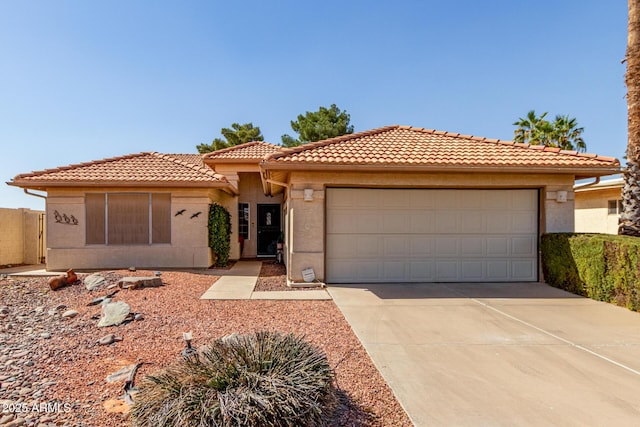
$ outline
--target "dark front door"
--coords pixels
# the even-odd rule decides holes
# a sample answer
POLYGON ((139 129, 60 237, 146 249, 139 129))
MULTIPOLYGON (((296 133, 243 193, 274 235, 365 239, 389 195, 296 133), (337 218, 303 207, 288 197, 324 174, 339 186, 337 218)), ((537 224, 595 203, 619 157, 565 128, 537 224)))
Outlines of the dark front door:
POLYGON ((257 207, 257 231, 258 235, 257 242, 257 256, 275 256, 277 252, 277 241, 281 231, 281 208, 279 204, 258 204, 257 207))

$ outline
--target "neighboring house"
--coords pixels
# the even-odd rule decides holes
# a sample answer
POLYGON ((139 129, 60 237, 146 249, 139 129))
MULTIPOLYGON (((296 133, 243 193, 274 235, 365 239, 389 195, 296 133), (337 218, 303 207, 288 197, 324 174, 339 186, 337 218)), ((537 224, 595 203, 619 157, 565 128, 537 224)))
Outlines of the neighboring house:
POLYGON ((48 269, 74 268, 157 267, 209 267, 212 257, 207 245, 207 206, 217 201, 231 213, 232 235, 231 259, 272 255, 281 230, 285 234, 284 256, 290 281, 302 281, 302 271, 311 267, 319 280, 329 282, 452 282, 535 281, 539 279, 538 239, 541 233, 574 231, 573 184, 575 180, 618 173, 618 159, 406 126, 390 126, 286 149, 263 142, 248 143, 201 156, 145 153, 16 176, 10 185, 47 191, 48 249, 48 269), (78 218, 78 225, 58 224, 53 211, 78 218))
POLYGON ((624 182, 623 178, 616 178, 614 179, 604 180, 592 185, 576 185, 574 189, 575 195, 575 232, 618 234, 618 221, 622 206, 622 200, 621 193, 624 182))

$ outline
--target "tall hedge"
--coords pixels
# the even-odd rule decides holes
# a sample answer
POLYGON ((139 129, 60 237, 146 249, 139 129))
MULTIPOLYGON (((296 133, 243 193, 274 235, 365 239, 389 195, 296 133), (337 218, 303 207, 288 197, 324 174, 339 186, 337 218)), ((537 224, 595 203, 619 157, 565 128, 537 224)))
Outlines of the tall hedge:
POLYGON ((637 311, 640 307, 640 238, 624 236, 589 234, 552 233, 543 235, 541 240, 542 264, 545 280, 550 285, 597 300, 613 303, 637 311))
POLYGON ((209 207, 208 227, 209 235, 209 246, 213 251, 216 257, 215 266, 219 267, 223 267, 227 265, 229 259, 230 247, 230 237, 231 233, 230 214, 224 207, 216 203, 212 203, 209 207))

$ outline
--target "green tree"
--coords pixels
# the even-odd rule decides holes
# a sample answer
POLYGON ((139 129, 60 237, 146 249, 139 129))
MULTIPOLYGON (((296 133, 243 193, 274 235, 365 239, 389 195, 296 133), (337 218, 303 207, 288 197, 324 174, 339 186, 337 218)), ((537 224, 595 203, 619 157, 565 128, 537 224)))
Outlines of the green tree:
POLYGON ((230 128, 222 128, 221 133, 225 139, 215 138, 211 144, 202 143, 196 146, 198 152, 202 154, 233 146, 254 141, 263 141, 264 139, 259 127, 254 127, 252 123, 247 123, 243 124, 233 123, 230 128))
POLYGON ((567 115, 557 115, 552 125, 553 130, 552 133, 553 139, 559 148, 567 150, 575 150, 581 152, 586 151, 586 145, 582 136, 584 129, 583 127, 578 127, 577 121, 575 118, 571 118, 567 115))
POLYGON ((628 143, 626 153, 627 164, 624 173, 624 185, 622 191, 622 211, 619 221, 619 234, 640 237, 640 231, 640 94, 640 0, 628 0, 628 41, 626 53, 626 67, 625 82, 627 89, 628 121, 628 143))
POLYGON ((298 139, 286 134, 282 136, 282 145, 286 147, 294 147, 305 143, 323 140, 347 134, 353 133, 354 129, 350 122, 350 115, 345 111, 341 111, 334 103, 328 108, 320 106, 318 111, 314 112, 307 111, 304 115, 300 114, 295 121, 291 121, 291 127, 298 135, 298 139))
POLYGON ((518 128, 514 131, 514 141, 520 143, 528 143, 534 145, 543 145, 551 147, 558 147, 564 150, 575 150, 581 152, 586 151, 586 145, 582 136, 584 128, 578 126, 577 120, 566 115, 557 115, 552 123, 545 119, 547 111, 538 117, 533 109, 525 116, 512 124, 518 128))
POLYGON ((544 119, 547 114, 545 111, 539 118, 533 109, 526 114, 525 118, 521 118, 512 124, 518 128, 514 132, 514 142, 521 143, 528 143, 536 145, 539 144, 539 137, 545 132, 541 132, 542 128, 547 126, 549 122, 544 119))

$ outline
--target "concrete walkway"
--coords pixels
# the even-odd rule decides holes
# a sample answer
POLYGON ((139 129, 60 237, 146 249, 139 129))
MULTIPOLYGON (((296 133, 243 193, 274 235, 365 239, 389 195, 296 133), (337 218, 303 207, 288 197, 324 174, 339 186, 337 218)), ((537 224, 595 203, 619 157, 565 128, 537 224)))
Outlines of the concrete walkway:
POLYGON ((254 292, 254 288, 261 269, 262 261, 238 261, 230 270, 220 270, 222 275, 201 297, 201 299, 220 300, 244 300, 248 299, 263 300, 330 300, 331 298, 328 293, 324 290, 288 291, 276 291, 254 292))
POLYGON ((35 265, 28 265, 16 267, 6 268, 0 270, 0 274, 4 274, 8 276, 29 277, 51 277, 60 275, 65 273, 65 271, 46 271, 46 264, 37 264, 35 265))
POLYGON ((640 414, 640 313, 573 295, 540 283, 520 284, 408 284, 332 285, 328 290, 381 373, 416 426, 586 426, 637 426, 640 414))

